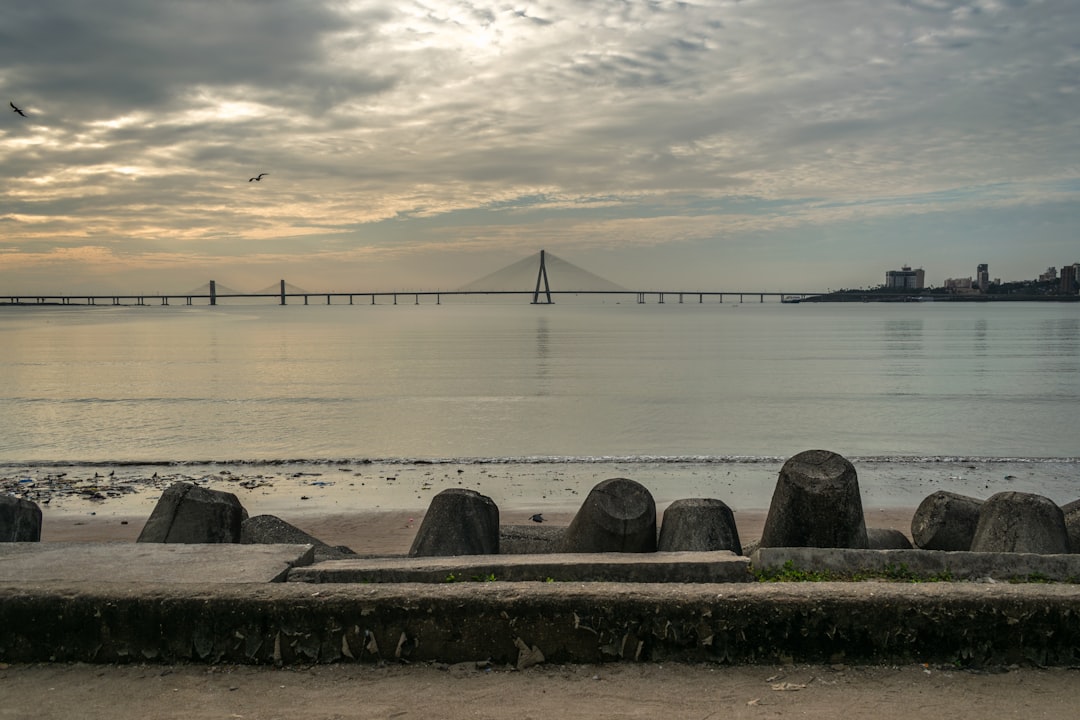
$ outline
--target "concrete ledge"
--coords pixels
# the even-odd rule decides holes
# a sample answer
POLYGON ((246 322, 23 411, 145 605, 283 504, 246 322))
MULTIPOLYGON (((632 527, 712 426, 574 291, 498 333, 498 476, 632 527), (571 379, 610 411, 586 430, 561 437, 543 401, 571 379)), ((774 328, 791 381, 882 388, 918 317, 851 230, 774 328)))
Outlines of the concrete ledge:
POLYGON ((996 553, 912 550, 865 550, 797 547, 793 548, 760 548, 751 555, 755 571, 780 571, 789 561, 796 570, 833 573, 844 576, 863 574, 897 575, 910 578, 968 580, 990 578, 1003 581, 1036 579, 1072 583, 1080 582, 1080 554, 1046 555, 1023 553, 996 553))
POLYGON ((222 662, 268 664, 302 664, 349 661, 415 661, 516 663, 521 643, 539 648, 549 662, 666 661, 745 663, 803 662, 894 663, 918 662, 1005 663, 1030 661, 1042 665, 1073 665, 1080 661, 1080 589, 1073 585, 940 583, 740 583, 734 584, 480 583, 372 585, 228 584, 4 583, 0 583, 0 662, 222 662))
POLYGON ((313 545, 174 544, 150 543, 0 543, 0 582, 69 582, 180 583, 254 583, 283 582, 292 567, 310 564, 313 559, 313 545))
POLYGON ((719 583, 750 582, 753 578, 749 570, 749 559, 724 551, 712 552, 552 554, 528 555, 485 555, 450 557, 342 559, 294 569, 288 576, 289 582, 324 583, 438 583, 494 580, 519 582, 526 581, 657 583, 673 582, 688 583, 719 583))

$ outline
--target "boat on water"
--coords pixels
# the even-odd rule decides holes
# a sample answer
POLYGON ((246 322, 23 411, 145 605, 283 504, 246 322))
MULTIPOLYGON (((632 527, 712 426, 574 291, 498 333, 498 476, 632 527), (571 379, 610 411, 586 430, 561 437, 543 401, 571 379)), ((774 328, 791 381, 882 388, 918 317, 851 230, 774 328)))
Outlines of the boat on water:
POLYGON ((804 296, 801 295, 782 295, 780 301, 784 304, 797 304, 801 302, 804 296))

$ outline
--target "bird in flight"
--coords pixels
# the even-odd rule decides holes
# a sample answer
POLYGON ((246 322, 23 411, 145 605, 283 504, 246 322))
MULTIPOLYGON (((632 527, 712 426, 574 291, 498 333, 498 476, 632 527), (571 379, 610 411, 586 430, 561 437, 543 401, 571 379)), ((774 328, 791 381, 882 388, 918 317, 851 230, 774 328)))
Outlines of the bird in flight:
POLYGON ((249 178, 249 182, 256 181, 261 181, 261 179, 265 176, 269 174, 270 173, 261 173, 257 175, 257 176, 249 178))
POLYGON ((15 113, 16 113, 23 117, 27 117, 26 116, 22 109, 15 105, 13 102, 9 101, 9 104, 15 113))

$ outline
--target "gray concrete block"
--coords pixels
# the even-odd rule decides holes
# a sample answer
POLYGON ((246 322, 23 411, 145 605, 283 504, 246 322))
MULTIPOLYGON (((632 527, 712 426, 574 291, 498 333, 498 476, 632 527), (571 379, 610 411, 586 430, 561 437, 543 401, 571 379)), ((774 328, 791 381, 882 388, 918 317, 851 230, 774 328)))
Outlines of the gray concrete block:
POLYGON ((664 552, 729 550, 740 556, 743 552, 733 512, 726 503, 718 499, 709 498, 678 499, 670 504, 663 514, 657 550, 664 552))
POLYGON ((1070 552, 1068 533, 1062 509, 1049 499, 1036 494, 1016 492, 1001 492, 987 499, 980 508, 979 521, 972 541, 971 550, 977 552, 1061 554, 1070 552))
POLYGON ((912 549, 912 544, 905 534, 898 530, 890 528, 867 528, 868 548, 880 550, 891 549, 912 549))
POLYGON ((780 471, 760 541, 760 547, 802 547, 867 548, 868 542, 856 471, 847 459, 836 453, 824 450, 812 450, 802 452, 788 459, 780 471))
POLYGON ((310 545, 314 546, 315 561, 320 562, 325 560, 340 559, 355 555, 353 551, 343 546, 331 546, 274 515, 258 515, 242 522, 240 544, 273 544, 310 545))
POLYGON ((176 482, 164 491, 137 539, 138 543, 237 543, 240 539, 242 522, 249 516, 235 494, 203 488, 188 482, 176 482))
POLYGON ((536 524, 531 525, 504 525, 500 527, 499 553, 504 555, 523 554, 547 554, 561 552, 566 527, 536 524))
POLYGON ((1025 553, 997 553, 962 551, 880 550, 801 548, 760 548, 750 557, 754 571, 781 571, 789 561, 796 570, 824 572, 845 577, 861 574, 876 574, 904 578, 968 580, 992 579, 998 581, 1027 580, 1049 580, 1074 583, 1080 581, 1080 556, 1068 554, 1048 555, 1025 553))
POLYGON ((461 488, 450 488, 439 493, 433 497, 408 554, 414 557, 495 554, 499 553, 499 509, 490 498, 472 490, 461 488))
POLYGON ((971 549, 971 544, 978 522, 982 500, 946 491, 938 491, 924 498, 914 513, 911 526, 912 538, 917 547, 927 550, 954 551, 966 551, 971 549))
POLYGON ((31 501, 0 493, 0 542, 40 542, 42 522, 42 513, 38 505, 31 501))
POLYGON ((190 583, 259 583, 282 582, 291 568, 310 564, 313 560, 313 546, 307 545, 168 544, 154 543, 22 543, 18 544, 0 544, 0 582, 14 581, 38 583, 57 582, 94 582, 158 584, 190 583))
POLYGON ((566 530, 564 537, 563 551, 571 553, 632 552, 646 553, 656 551, 657 531, 655 502, 650 492, 641 484, 627 478, 612 478, 599 483, 592 489, 566 530))
POLYGON ((363 558, 331 561, 293 570, 289 575, 289 582, 336 583, 430 583, 504 581, 514 582, 587 582, 662 583, 738 583, 752 581, 748 559, 725 551, 712 552, 636 553, 603 553, 450 557, 404 558, 363 558))
POLYGON ((1063 513, 1070 544, 1070 551, 1074 553, 1080 553, 1080 499, 1066 504, 1062 506, 1063 513))

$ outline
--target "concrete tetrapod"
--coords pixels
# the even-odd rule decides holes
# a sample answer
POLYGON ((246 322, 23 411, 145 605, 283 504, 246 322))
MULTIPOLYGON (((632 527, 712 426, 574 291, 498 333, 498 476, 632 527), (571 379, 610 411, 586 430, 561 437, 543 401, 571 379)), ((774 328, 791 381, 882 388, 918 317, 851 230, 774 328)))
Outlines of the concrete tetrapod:
POLYGON ((0 542, 40 542, 42 522, 42 511, 36 503, 28 500, 0 493, 0 542))
POLYGON ((810 547, 867 549, 868 540, 856 471, 847 459, 836 453, 824 450, 808 450, 789 458, 780 471, 760 541, 760 547, 810 547))
POLYGON ((240 542, 242 522, 249 516, 235 494, 203 488, 187 482, 179 482, 171 485, 164 491, 142 530, 136 542, 178 543, 202 544, 209 543, 236 543, 240 542))
POLYGON ((450 488, 439 493, 432 499, 409 552, 410 557, 429 557, 498 554, 500 527, 498 506, 490 498, 475 491, 463 488, 450 488))
POLYGON ((1066 504, 1062 506, 1065 521, 1070 543, 1070 551, 1073 553, 1080 553, 1080 499, 1066 504))
POLYGON ((742 556, 742 549, 733 513, 729 506, 719 499, 706 498, 676 500, 664 511, 659 535, 658 550, 665 552, 688 551, 710 551, 727 550, 742 556))
POLYGON ((1035 494, 1009 491, 995 494, 983 503, 971 547, 972 552, 993 552, 1055 554, 1066 554, 1070 551, 1068 534, 1062 509, 1049 499, 1035 494))
POLYGON ((599 483, 592 489, 566 530, 563 539, 563 552, 576 553, 605 552, 655 552, 657 545, 656 512, 654 499, 649 491, 639 483, 625 478, 612 478, 599 483))
POLYGON ((971 549, 971 545, 979 519, 979 514, 983 501, 974 498, 945 491, 938 491, 926 497, 920 504, 913 516, 911 526, 912 537, 917 548, 928 550, 951 551, 967 551, 971 549))

